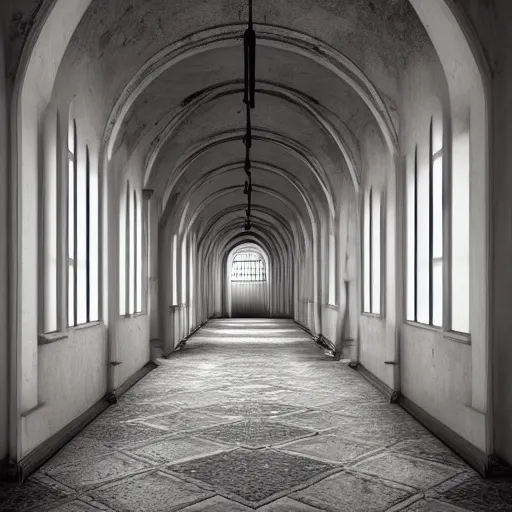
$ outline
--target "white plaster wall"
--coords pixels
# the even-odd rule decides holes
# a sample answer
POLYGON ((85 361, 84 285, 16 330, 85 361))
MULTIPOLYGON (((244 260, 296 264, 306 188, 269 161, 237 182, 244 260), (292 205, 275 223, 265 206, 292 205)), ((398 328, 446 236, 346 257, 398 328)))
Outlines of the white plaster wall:
POLYGON ((70 329, 66 339, 38 347, 38 378, 39 406, 21 418, 23 457, 84 412, 105 395, 107 387, 107 343, 106 330, 101 323, 81 328, 70 329))
POLYGON ((450 428, 485 452, 485 429, 485 419, 483 415, 470 408, 471 402, 471 346, 455 342, 432 330, 404 324, 401 348, 401 369, 402 391, 405 396, 450 428))
MULTIPOLYGON (((400 343, 400 373, 402 394, 460 435, 482 450, 487 451, 485 415, 471 408, 472 402, 472 347, 452 340, 444 336, 442 330, 425 328, 411 324, 404 324, 401 330, 400 343)), ((430 117, 442 108, 449 112, 448 94, 446 80, 438 58, 433 52, 426 51, 421 56, 411 62, 403 82, 402 131, 402 147, 405 154, 409 155, 414 154, 414 149, 417 143, 420 160, 428 158, 430 117)))
MULTIPOLYGON (((386 282, 395 283, 395 267, 396 249, 394 225, 396 221, 394 206, 394 198, 393 189, 395 185, 395 172, 389 152, 377 131, 372 127, 368 127, 362 140, 363 166, 364 177, 361 192, 361 199, 364 195, 364 191, 371 187, 374 194, 380 194, 381 201, 381 315, 360 314, 359 323, 359 362, 372 373, 389 386, 394 389, 394 378, 393 367, 384 363, 395 360, 396 315, 395 306, 397 298, 395 285, 386 287, 386 282)), ((359 296, 359 311, 362 311, 362 302, 359 296)))
POLYGON ((333 306, 329 306, 323 305, 321 309, 322 321, 322 333, 331 343, 335 344, 338 338, 338 323, 339 311, 337 307, 333 306))
POLYGON ((150 359, 149 321, 147 315, 143 314, 139 314, 131 317, 120 317, 118 325, 118 356, 121 363, 118 367, 118 371, 117 375, 118 381, 116 388, 123 383, 146 364, 150 359))

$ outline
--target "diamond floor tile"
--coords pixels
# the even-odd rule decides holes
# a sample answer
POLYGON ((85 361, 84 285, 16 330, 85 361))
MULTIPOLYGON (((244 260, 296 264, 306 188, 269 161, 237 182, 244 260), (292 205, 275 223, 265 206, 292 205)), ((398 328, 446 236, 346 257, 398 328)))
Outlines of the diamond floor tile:
POLYGON ((214 425, 228 421, 228 420, 210 416, 201 411, 187 411, 185 412, 139 420, 135 422, 153 427, 164 428, 170 432, 191 431, 205 428, 214 425))
POLYGON ((226 450, 226 448, 214 443, 204 440, 196 438, 171 438, 146 445, 128 451, 129 453, 143 458, 154 463, 158 464, 175 462, 192 458, 218 453, 226 450))
POLYGON ((421 500, 416 502, 409 507, 403 509, 403 512, 470 512, 465 509, 457 508, 447 504, 438 501, 421 499, 421 500))
POLYGON ((217 415, 235 417, 260 417, 267 416, 272 417, 297 412, 299 408, 283 404, 271 403, 261 403, 254 400, 250 401, 236 401, 228 403, 219 404, 203 409, 206 412, 217 415))
POLYGON ((98 512, 98 508, 92 506, 82 501, 78 500, 74 500, 72 501, 68 501, 65 503, 54 508, 52 506, 51 511, 54 512, 98 512))
POLYGON ((156 472, 126 479, 94 491, 92 495, 98 501, 112 508, 117 512, 173 512, 190 504, 204 500, 214 494, 195 485, 185 482, 160 472, 156 472))
POLYGON ((459 467, 465 465, 463 461, 441 442, 437 439, 424 437, 419 439, 410 439, 402 441, 390 447, 390 450, 429 460, 459 467))
POLYGON ((278 493, 291 489, 321 474, 334 470, 335 466, 305 458, 278 452, 273 450, 250 450, 240 449, 231 452, 168 467, 171 471, 211 484, 221 494, 226 493, 237 496, 252 504, 261 502, 278 493))
POLYGON ((42 467, 41 471, 46 473, 62 465, 84 459, 93 458, 101 456, 105 456, 112 453, 113 449, 98 441, 84 437, 76 437, 64 447, 51 459, 42 467))
POLYGON ((295 499, 329 512, 383 512, 392 506, 401 502, 410 496, 410 492, 383 483, 347 473, 342 473, 324 480, 290 496, 295 499))
POLYGON ((242 446, 255 448, 275 445, 301 437, 313 435, 312 431, 292 426, 271 423, 264 421, 253 420, 217 426, 197 433, 199 436, 236 446, 242 446))
POLYGON ((49 474, 56 480, 71 488, 77 489, 81 487, 100 484, 105 481, 119 478, 148 468, 148 465, 122 454, 115 453, 110 455, 99 458, 82 460, 67 464, 50 471, 49 474))
POLYGON ((512 512, 512 482, 503 482, 485 481, 478 478, 475 478, 444 493, 440 497, 441 500, 473 512, 512 512))
POLYGON ((110 447, 117 447, 129 444, 135 444, 154 439, 171 434, 168 429, 161 428, 135 423, 116 423, 106 426, 100 422, 96 422, 87 427, 80 436, 94 439, 101 442, 110 447))
POLYGON ((455 476, 461 472, 461 468, 456 468, 420 459, 392 453, 384 453, 355 464, 352 469, 387 479, 425 491, 455 476))
POLYGON ((229 500, 221 496, 216 496, 191 506, 184 508, 179 512, 251 512, 253 509, 231 500, 229 500))
POLYGON ((284 498, 275 501, 265 506, 258 508, 258 512, 323 512, 319 509, 308 505, 289 498, 284 498))
POLYGON ((0 510, 3 512, 24 512, 33 508, 37 505, 42 506, 60 500, 66 496, 66 494, 34 480, 30 480, 22 486, 20 486, 9 483, 0 482, 0 510))
POLYGON ((375 446, 361 444, 333 435, 321 435, 288 444, 280 448, 282 451, 292 452, 327 461, 338 463, 346 463, 372 452, 376 450, 375 446))

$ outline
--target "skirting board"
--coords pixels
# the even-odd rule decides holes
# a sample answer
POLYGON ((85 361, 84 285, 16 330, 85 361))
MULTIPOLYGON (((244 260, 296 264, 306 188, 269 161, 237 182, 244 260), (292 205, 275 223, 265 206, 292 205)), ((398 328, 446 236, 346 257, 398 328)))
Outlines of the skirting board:
POLYGON ((484 478, 494 478, 510 476, 512 472, 512 468, 498 457, 494 455, 488 455, 473 445, 406 397, 401 395, 398 402, 401 407, 418 421, 453 451, 463 459, 484 478))
POLYGON ((359 372, 364 378, 384 395, 388 399, 390 403, 396 403, 399 399, 399 393, 390 387, 372 373, 366 369, 363 365, 357 363, 356 367, 359 372))
POLYGON ((157 366, 155 363, 150 362, 137 372, 122 385, 112 393, 106 396, 100 400, 90 408, 51 437, 42 443, 25 457, 14 467, 10 468, 9 474, 11 478, 15 478, 21 483, 61 449, 66 444, 70 441, 92 421, 103 412, 122 395, 157 366))
POLYGON ((364 378, 376 388, 393 403, 397 403, 401 407, 447 446, 464 460, 484 478, 495 478, 512 476, 512 468, 498 457, 494 455, 488 455, 483 452, 406 397, 400 393, 393 390, 378 378, 370 372, 361 364, 354 365, 364 378))

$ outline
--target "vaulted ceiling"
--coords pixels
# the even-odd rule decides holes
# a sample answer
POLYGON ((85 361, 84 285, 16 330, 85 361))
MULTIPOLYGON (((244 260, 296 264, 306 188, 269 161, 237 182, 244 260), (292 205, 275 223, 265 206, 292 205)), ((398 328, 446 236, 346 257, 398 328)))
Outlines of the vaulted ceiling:
MULTIPOLYGON (((163 203, 163 218, 192 223, 197 234, 226 230, 228 239, 241 230, 245 198, 242 192, 245 176, 243 172, 245 115, 243 104, 243 34, 249 13, 246 0, 226 0, 93 0, 75 33, 60 68, 54 94, 60 98, 81 94, 89 106, 86 119, 103 139, 110 159, 120 167, 139 166, 145 188, 153 189, 163 203)), ((311 236, 318 223, 334 218, 342 200, 342 190, 357 187, 364 169, 363 139, 369 131, 392 155, 398 147, 401 76, 408 60, 430 42, 408 0, 258 0, 254 2, 255 29, 257 34, 256 107, 253 113, 253 168, 255 223, 266 234, 289 228, 291 236, 311 236)))

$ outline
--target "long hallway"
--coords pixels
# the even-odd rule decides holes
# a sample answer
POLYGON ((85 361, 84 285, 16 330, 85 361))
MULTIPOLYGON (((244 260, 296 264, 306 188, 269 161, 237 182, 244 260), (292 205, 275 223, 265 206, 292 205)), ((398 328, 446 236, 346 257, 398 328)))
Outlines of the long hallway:
POLYGON ((47 510, 81 512, 103 510, 122 512, 210 511, 235 512, 255 509, 274 512, 313 511, 345 512, 424 511, 512 511, 512 483, 483 480, 399 407, 388 403, 359 373, 333 360, 291 320, 212 320, 187 342, 184 348, 159 361, 160 365, 90 425, 35 474, 23 488, 0 486, 0 508, 3 512, 47 510))

